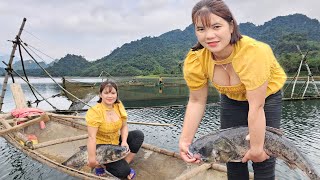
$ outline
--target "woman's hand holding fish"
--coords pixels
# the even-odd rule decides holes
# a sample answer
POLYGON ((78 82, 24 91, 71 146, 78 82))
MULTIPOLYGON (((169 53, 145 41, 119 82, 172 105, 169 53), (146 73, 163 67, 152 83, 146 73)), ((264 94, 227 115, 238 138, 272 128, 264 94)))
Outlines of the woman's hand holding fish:
POLYGON ((189 147, 191 143, 188 143, 181 141, 180 140, 179 145, 180 155, 182 159, 186 162, 191 163, 199 163, 200 161, 201 160, 197 159, 190 154, 189 153, 189 147))
POLYGON ((246 161, 250 160, 254 162, 262 162, 270 158, 263 149, 257 150, 259 149, 255 150, 252 150, 254 149, 250 148, 245 155, 242 160, 242 162, 248 162, 246 161))
POLYGON ((99 164, 95 157, 94 158, 90 158, 89 156, 88 161, 88 166, 92 168, 94 168, 98 166, 99 164))
POLYGON ((127 142, 128 141, 122 141, 121 144, 121 146, 128 148, 126 149, 129 150, 129 146, 127 142))

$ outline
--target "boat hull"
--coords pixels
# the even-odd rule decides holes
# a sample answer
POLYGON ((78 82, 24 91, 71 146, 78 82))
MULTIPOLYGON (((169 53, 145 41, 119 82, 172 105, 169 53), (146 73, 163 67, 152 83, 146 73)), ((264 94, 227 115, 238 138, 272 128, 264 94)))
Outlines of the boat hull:
MULTIPOLYGON (((110 174, 106 177, 99 177, 91 173, 91 168, 86 166, 79 170, 68 167, 61 164, 63 162, 79 150, 78 147, 86 145, 87 140, 86 138, 87 132, 85 122, 82 117, 78 119, 72 118, 64 118, 69 116, 49 114, 50 120, 46 124, 46 129, 40 129, 38 123, 24 128, 22 132, 26 134, 33 134, 37 137, 39 144, 35 144, 33 150, 22 145, 12 132, 4 136, 5 139, 14 146, 30 157, 57 170, 82 179, 118 179, 110 174), (65 142, 58 142, 58 140, 82 136, 84 138, 65 142)), ((204 168, 197 164, 190 164, 186 163, 179 157, 178 153, 169 151, 158 147, 146 144, 143 145, 134 160, 130 165, 137 172, 137 179, 187 179, 209 179, 227 179, 225 167, 220 165, 222 167, 222 171, 212 169, 210 164, 204 168)))

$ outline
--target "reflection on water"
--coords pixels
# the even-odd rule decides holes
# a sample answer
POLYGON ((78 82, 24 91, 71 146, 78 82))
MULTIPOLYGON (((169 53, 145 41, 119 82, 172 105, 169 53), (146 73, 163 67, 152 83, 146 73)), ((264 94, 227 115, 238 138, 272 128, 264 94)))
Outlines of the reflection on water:
MULTIPOLYGON (((320 112, 318 108, 320 105, 320 100, 309 100, 305 101, 283 101, 283 112, 281 129, 283 129, 286 136, 309 158, 316 169, 320 169, 320 112)), ((178 138, 180 135, 185 111, 185 107, 168 107, 156 108, 128 109, 129 121, 166 123, 175 124, 175 126, 166 127, 160 126, 129 125, 129 129, 141 129, 145 134, 145 142, 174 151, 178 151, 178 138)), ((0 138, 0 179, 73 179, 73 178, 37 162, 31 159, 10 145, 2 138, 0 138)), ((198 138, 212 131, 218 130, 220 125, 219 118, 219 98, 217 95, 209 98, 210 104, 206 106, 206 111, 195 138, 198 138)), ((188 98, 173 97, 168 100, 162 99, 151 101, 150 100, 125 102, 126 107, 131 106, 138 107, 144 106, 186 104, 188 98)), ((304 174, 298 170, 291 170, 280 160, 277 161, 276 175, 278 179, 306 179, 304 174)), ((51 83, 43 82, 43 79, 31 79, 35 82, 34 86, 47 98, 60 93, 60 89, 55 85, 51 83)), ((63 96, 55 98, 49 98, 49 102, 62 109, 67 109, 71 103, 63 96)), ((8 88, 3 111, 8 111, 14 108, 14 104, 11 95, 10 88, 8 88)), ((35 101, 35 99, 26 84, 21 84, 27 100, 35 101)), ((159 93, 160 88, 144 90, 147 92, 154 92, 158 94, 163 94, 168 93, 169 88, 164 86, 161 93, 159 93)), ((42 101, 39 106, 46 110, 52 110, 51 106, 42 101)), ((188 92, 185 90, 179 89, 171 91, 180 92, 188 92)), ((133 92, 138 91, 136 88, 133 92)), ((96 103, 93 100, 92 104, 96 103)))

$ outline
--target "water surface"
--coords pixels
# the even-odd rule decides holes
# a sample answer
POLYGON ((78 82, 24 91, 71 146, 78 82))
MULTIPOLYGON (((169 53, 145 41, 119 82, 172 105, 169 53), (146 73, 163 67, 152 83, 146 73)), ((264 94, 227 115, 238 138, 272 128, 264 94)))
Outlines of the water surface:
MULTIPOLYGON (((283 112, 281 128, 289 139, 309 158, 316 169, 320 170, 320 113, 319 109, 320 105, 320 100, 308 100, 306 101, 284 101, 283 106, 283 112)), ((178 151, 178 137, 180 136, 185 110, 185 106, 163 106, 165 107, 153 108, 149 107, 136 109, 128 109, 129 121, 166 123, 175 124, 175 126, 165 127, 137 125, 129 125, 129 129, 141 129, 145 134, 145 142, 154 145, 174 151, 178 151)), ((9 144, 2 138, 0 138, 0 179, 76 179, 72 177, 41 164, 25 155, 9 144)), ((196 134, 195 138, 198 138, 210 132, 218 130, 220 125, 219 116, 220 113, 219 108, 218 96, 212 96, 209 99, 204 117, 196 134)), ((50 102, 60 109, 67 109, 71 103, 66 97, 62 96, 51 98, 50 97, 61 92, 58 86, 49 81, 51 79, 37 78, 32 78, 31 81, 34 85, 50 102)), ((278 179, 307 179, 305 175, 299 170, 290 170, 287 165, 280 160, 277 160, 276 175, 278 179)), ((5 103, 3 107, 3 111, 7 112, 14 108, 14 104, 9 87, 5 97, 5 103)), ((33 102, 35 100, 27 85, 22 82, 22 87, 27 99, 33 102)), ((178 104, 183 105, 187 102, 187 99, 179 100, 170 99, 170 105, 174 105, 178 104)), ((39 105, 42 109, 49 110, 55 109, 43 101, 39 105)), ((134 105, 140 106, 137 101, 134 105)), ((90 104, 95 104, 94 99, 90 104)), ((162 105, 166 105, 165 99, 162 105)), ((55 79, 60 82, 60 79, 55 79)))

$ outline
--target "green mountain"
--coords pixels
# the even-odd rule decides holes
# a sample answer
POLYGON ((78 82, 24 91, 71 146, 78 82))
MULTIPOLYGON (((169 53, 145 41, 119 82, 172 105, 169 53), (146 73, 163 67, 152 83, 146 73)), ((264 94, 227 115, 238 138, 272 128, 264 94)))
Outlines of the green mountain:
POLYGON ((259 26, 255 26, 253 23, 248 23, 240 24, 240 29, 242 34, 246 34, 252 37, 267 43, 273 47, 277 46, 276 45, 283 36, 288 35, 293 33, 296 34, 302 34, 309 40, 320 41, 320 25, 318 19, 311 19, 305 15, 299 14, 292 14, 294 15, 283 16, 279 16, 259 26))
MULTIPOLYGON (((56 76, 98 76, 103 70, 109 73, 113 76, 129 76, 140 75, 163 74, 182 74, 181 66, 186 54, 189 50, 196 42, 193 25, 192 24, 183 30, 174 30, 163 34, 157 37, 145 37, 141 39, 127 43, 115 49, 110 54, 95 61, 89 62, 81 56, 73 55, 67 55, 53 64, 53 65, 47 68, 51 75, 56 76)), ((241 33, 252 37, 269 44, 273 49, 278 59, 288 73, 294 73, 296 70, 302 57, 297 50, 297 44, 303 52, 309 51, 308 56, 308 61, 311 68, 314 73, 319 74, 320 64, 320 24, 318 20, 310 18, 301 14, 295 14, 286 16, 279 16, 259 26, 249 23, 242 23, 239 25, 241 33)), ((40 70, 34 71, 27 72, 35 76, 44 75, 40 70)))
POLYGON ((117 76, 136 75, 163 74, 161 73, 172 74, 181 73, 180 71, 179 62, 183 60, 187 51, 195 42, 193 30, 190 26, 183 31, 179 30, 175 30, 165 33, 158 37, 145 37, 139 40, 124 44, 123 46, 114 50, 111 54, 100 59, 91 64, 93 65, 80 74, 83 75, 97 76, 103 70, 117 76))
POLYGON ((67 55, 58 61, 56 62, 51 66, 45 69, 53 76, 76 76, 80 74, 83 70, 92 65, 91 64, 89 61, 88 61, 82 56, 67 54, 67 55))
MULTIPOLYGON (((192 24, 184 30, 175 30, 165 33, 158 37, 146 37, 139 40, 124 44, 123 46, 114 50, 111 54, 100 59, 92 63, 92 66, 81 72, 81 76, 96 76, 103 70, 117 76, 136 75, 163 74, 180 74, 181 72, 180 65, 189 49, 196 43, 196 38, 194 34, 194 28, 192 24)), ((312 50, 316 51, 319 50, 320 34, 320 26, 319 21, 315 19, 311 19, 304 15, 300 14, 292 14, 294 15, 280 16, 273 19, 260 26, 257 26, 251 23, 243 23, 239 25, 240 30, 242 34, 247 35, 267 43, 272 47, 279 58, 287 53, 297 53, 296 45, 299 45, 302 50, 312 50)), ((290 71, 296 71, 296 65, 300 61, 296 54, 295 61, 287 70, 290 71)), ((320 56, 317 53, 313 55, 320 56)))
MULTIPOLYGON (((32 60, 25 60, 23 64, 24 64, 24 68, 27 69, 40 69, 40 67, 32 60)), ((14 70, 22 70, 23 68, 21 61, 16 61, 12 66, 14 70)), ((39 63, 43 68, 47 68, 49 66, 46 63, 42 61, 43 62, 39 62, 39 63)))
MULTIPOLYGON (((54 61, 53 64, 49 64, 52 65, 44 69, 52 76, 60 77, 61 76, 77 76, 86 68, 91 66, 91 62, 87 61, 83 56, 67 54, 66 56, 57 61, 54 61)), ((28 76, 47 76, 45 72, 41 69, 30 69, 26 70, 28 76)), ((21 75, 22 75, 21 69, 20 71, 17 72, 21 75)))

